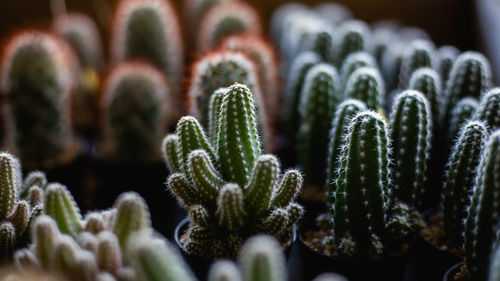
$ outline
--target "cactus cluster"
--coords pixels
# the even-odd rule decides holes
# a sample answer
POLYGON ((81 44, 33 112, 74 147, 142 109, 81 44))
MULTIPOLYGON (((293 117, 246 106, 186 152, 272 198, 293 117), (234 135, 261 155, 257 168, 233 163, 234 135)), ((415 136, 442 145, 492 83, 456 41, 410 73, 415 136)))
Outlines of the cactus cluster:
POLYGON ((80 145, 73 135, 70 116, 70 93, 75 82, 74 74, 78 65, 68 46, 58 39, 48 33, 33 31, 25 31, 15 35, 8 41, 2 61, 1 91, 4 95, 6 104, 5 121, 6 132, 4 142, 7 148, 19 157, 25 167, 32 168, 47 168, 67 163, 74 159, 79 152, 80 145))
POLYGON ((490 130, 494 131, 500 128, 500 88, 494 88, 485 93, 482 97, 474 115, 473 119, 484 121, 490 130))
POLYGON ((407 45, 404 51, 402 59, 400 74, 400 88, 405 89, 408 85, 408 83, 414 71, 420 68, 426 67, 433 68, 435 64, 434 51, 434 47, 432 43, 428 41, 422 40, 414 40, 407 45))
POLYGON ((105 83, 100 103, 102 115, 102 142, 100 150, 104 157, 111 160, 122 162, 149 162, 162 159, 160 148, 162 139, 168 129, 174 125, 178 116, 178 110, 173 103, 175 97, 166 82, 162 73, 148 64, 135 62, 128 62, 117 65, 111 72, 105 83))
POLYGON ((169 177, 167 183, 170 190, 176 195, 183 206, 187 208, 190 220, 190 224, 186 234, 187 238, 183 246, 189 253, 209 257, 234 257, 238 255, 242 242, 251 235, 257 233, 265 233, 275 236, 285 242, 289 237, 293 225, 301 217, 302 207, 292 201, 301 188, 302 180, 301 174, 295 170, 288 170, 279 182, 280 169, 278 160, 273 155, 261 155, 260 137, 257 132, 256 112, 252 92, 245 86, 238 83, 226 89, 218 92, 223 97, 211 99, 211 111, 216 111, 217 119, 210 122, 217 122, 216 135, 208 138, 198 120, 189 116, 184 117, 178 122, 176 134, 166 136, 163 146, 166 160, 173 174, 169 177))
POLYGON ((15 249, 26 246, 30 241, 30 228, 32 223, 39 214, 41 214, 43 206, 42 198, 44 189, 47 181, 43 172, 32 172, 23 180, 19 160, 10 154, 3 152, 0 155, 0 263, 11 259, 15 249))

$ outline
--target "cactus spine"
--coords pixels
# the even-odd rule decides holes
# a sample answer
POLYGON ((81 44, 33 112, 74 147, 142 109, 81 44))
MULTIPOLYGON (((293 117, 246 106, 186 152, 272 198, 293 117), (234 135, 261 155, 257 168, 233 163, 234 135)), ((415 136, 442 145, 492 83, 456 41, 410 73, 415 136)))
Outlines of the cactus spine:
MULTIPOLYGON (((170 176, 167 182, 169 188, 187 209, 191 222, 184 247, 189 253, 209 257, 233 257, 237 256, 243 240, 250 235, 256 233, 267 233, 282 239, 288 239, 292 225, 301 217, 302 208, 292 202, 301 186, 302 180, 300 173, 294 170, 287 171, 279 182, 280 169, 278 160, 273 155, 262 155, 257 128, 255 107, 252 93, 245 85, 235 84, 225 91, 221 104, 217 110, 219 114, 216 138, 215 142, 206 136, 201 125, 195 118, 187 116, 179 120, 177 128, 177 138, 168 135, 164 144, 176 146, 177 156, 165 152, 165 157, 169 167, 179 167, 180 172, 170 176), (217 144, 214 149, 212 142, 217 144)), ((165 147, 164 152, 172 150, 165 147)))
POLYGON ((429 104, 426 98, 419 92, 411 90, 407 90, 398 95, 395 99, 390 117, 391 133, 391 137, 393 148, 393 153, 394 165, 392 168, 394 175, 394 194, 396 198, 410 206, 418 208, 421 204, 421 200, 425 190, 423 184, 429 157, 429 153, 431 144, 432 128, 432 119, 429 104))
POLYGON ((473 121, 468 121, 462 128, 457 141, 453 149, 447 166, 446 179, 443 189, 443 196, 442 205, 444 229, 446 237, 456 246, 461 246, 463 242, 463 238, 462 234, 464 229, 463 222, 467 215, 467 209, 465 208, 471 195, 476 175, 476 167, 478 166, 482 149, 485 145, 489 135, 487 128, 483 122, 473 121))
POLYGON ((363 67, 353 72, 346 83, 344 94, 344 98, 346 99, 350 98, 355 99, 362 101, 366 104, 369 109, 378 110, 381 108, 385 94, 385 90, 384 86, 383 81, 378 71, 374 68, 367 67, 363 67))
POLYGON ((491 132, 500 128, 500 88, 495 88, 490 90, 486 93, 484 95, 481 99, 473 119, 484 121, 490 130, 491 132))
POLYGON ((468 211, 468 215, 465 224, 464 246, 465 252, 465 261, 472 279, 477 280, 485 280, 487 273, 487 267, 489 263, 489 259, 498 226, 499 216, 499 203, 500 201, 498 189, 498 170, 500 166, 500 132, 496 131, 490 137, 486 146, 483 150, 477 172, 472 199, 468 211))

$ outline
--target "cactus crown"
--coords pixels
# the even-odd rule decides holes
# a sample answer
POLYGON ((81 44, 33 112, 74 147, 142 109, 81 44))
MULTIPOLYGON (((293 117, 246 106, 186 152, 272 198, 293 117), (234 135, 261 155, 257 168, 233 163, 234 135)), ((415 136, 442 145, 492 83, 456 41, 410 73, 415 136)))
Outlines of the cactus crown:
POLYGON ((462 126, 457 140, 453 149, 447 166, 446 179, 443 189, 442 196, 442 206, 445 235, 456 247, 461 246, 463 242, 463 238, 462 234, 464 230, 463 222, 467 215, 467 211, 466 207, 469 199, 472 194, 477 167, 479 163, 481 152, 489 136, 487 128, 483 122, 473 121, 469 121, 462 126))
POLYGON ((494 88, 485 93, 481 99, 473 119, 484 121, 490 130, 491 132, 500 128, 500 88, 494 88))
POLYGON ((340 75, 344 85, 346 84, 352 74, 358 69, 364 67, 369 67, 376 68, 377 66, 375 60, 369 53, 363 52, 358 52, 350 54, 343 63, 340 71, 340 75))
POLYGON ((213 49, 220 43, 221 39, 231 35, 240 34, 251 34, 258 35, 262 34, 262 28, 260 23, 260 19, 257 12, 249 5, 241 1, 221 1, 208 10, 201 20, 197 38, 197 49, 201 52, 205 52, 213 49))
POLYGON ((336 47, 337 53, 336 55, 337 65, 342 65, 343 61, 349 54, 360 51, 371 51, 371 35, 368 26, 363 22, 356 20, 347 20, 340 25, 337 29, 336 33, 337 33, 336 39, 338 43, 336 47))
POLYGON ((179 199, 182 204, 187 208, 191 222, 184 247, 189 253, 210 257, 234 257, 238 254, 242 241, 253 233, 267 233, 286 240, 291 230, 291 226, 301 217, 302 207, 292 202, 301 186, 302 180, 300 173, 294 170, 287 171, 278 184, 280 169, 278 160, 273 155, 261 155, 260 139, 257 132, 256 111, 252 94, 245 85, 236 84, 223 91, 222 103, 217 107, 212 105, 212 111, 216 108, 219 112, 217 131, 215 142, 208 139, 197 119, 187 116, 178 121, 176 136, 167 136, 164 142, 165 157, 169 167, 176 167, 167 182, 169 188, 179 199))
POLYGON ((433 121, 434 130, 437 131, 435 126, 439 126, 440 120, 441 96, 442 88, 441 83, 441 79, 438 73, 434 70, 430 68, 425 67, 415 70, 410 78, 408 88, 414 90, 418 91, 424 95, 427 99, 429 103, 431 114, 433 121))
POLYGON ((352 18, 352 14, 348 8, 343 5, 339 3, 328 2, 324 2, 314 6, 314 11, 319 14, 322 18, 326 19, 330 24, 330 25, 334 27, 347 20, 352 18))
POLYGON ((333 39, 334 35, 332 30, 329 26, 323 25, 318 25, 310 32, 304 34, 300 43, 300 51, 313 51, 317 53, 321 57, 322 61, 328 62, 332 63, 334 59, 333 55, 334 53, 333 44, 333 39))
POLYGON ((16 35, 8 41, 3 58, 1 82, 7 105, 6 120, 7 136, 5 141, 8 147, 18 155, 25 166, 47 168, 54 165, 68 162, 74 158, 78 152, 77 145, 72 136, 69 114, 69 94, 74 81, 72 74, 76 66, 76 61, 72 56, 68 46, 46 33, 30 31, 26 31, 16 35))
POLYGON ((380 74, 377 69, 369 67, 362 67, 353 72, 346 83, 344 94, 345 99, 349 98, 361 100, 366 104, 369 109, 377 110, 381 108, 385 94, 385 89, 383 81, 380 74))
POLYGON ((465 223, 465 234, 464 239, 465 261, 472 280, 486 280, 489 260, 492 250, 492 246, 495 241, 499 218, 500 211, 498 202, 500 201, 498 189, 498 172, 500 168, 500 131, 496 131, 490 136, 485 148, 483 150, 476 175, 472 198, 465 223))
POLYGON ((478 103, 476 99, 468 97, 461 99, 453 109, 450 124, 448 135, 448 140, 453 140, 457 137, 460 130, 464 123, 468 120, 472 119, 478 107, 478 103))
POLYGON ((403 55, 400 74, 400 83, 399 88, 402 89, 408 88, 407 87, 412 74, 419 68, 426 67, 433 68, 435 64, 434 54, 435 48, 431 42, 426 40, 417 39, 411 42, 405 49, 403 55))
POLYGON ((459 55, 460 53, 458 49, 453 46, 447 45, 438 48, 437 51, 437 66, 441 77, 443 82, 443 88, 446 84, 446 80, 447 81, 453 65, 456 59, 459 55))
POLYGON ((167 129, 173 125, 177 116, 177 110, 172 104, 173 96, 164 79, 162 73, 147 64, 131 62, 118 65, 113 69, 104 86, 104 92, 101 98, 101 106, 103 114, 103 139, 101 150, 105 156, 116 161, 132 161, 145 162, 158 160, 161 156, 159 148, 167 129))

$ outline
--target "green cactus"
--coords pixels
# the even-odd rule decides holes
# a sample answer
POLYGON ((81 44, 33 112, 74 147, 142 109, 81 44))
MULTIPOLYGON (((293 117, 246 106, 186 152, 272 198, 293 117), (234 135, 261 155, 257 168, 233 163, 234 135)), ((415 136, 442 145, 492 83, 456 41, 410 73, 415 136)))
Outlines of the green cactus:
POLYGON ((367 67, 378 68, 374 58, 368 53, 364 52, 357 52, 351 54, 347 56, 342 65, 340 72, 341 79, 344 85, 346 84, 352 74, 358 69, 363 67, 367 67))
POLYGON ((370 52, 372 46, 370 29, 364 22, 357 20, 348 20, 339 25, 339 26, 336 30, 336 38, 337 45, 335 49, 336 50, 336 61, 338 66, 341 66, 343 63, 345 58, 352 53, 362 51, 370 52))
POLYGON ((372 24, 373 36, 374 45, 373 50, 373 55, 379 65, 381 65, 382 59, 383 54, 396 42, 400 40, 398 32, 400 27, 398 23, 390 20, 384 20, 372 24))
POLYGON ((31 190, 36 187, 41 188, 39 189, 44 189, 47 184, 47 179, 45 173, 40 171, 32 171, 26 176, 22 185, 20 191, 19 197, 22 199, 27 200, 31 197, 30 194, 31 190))
POLYGON ((334 38, 333 40, 334 34, 332 28, 326 25, 319 25, 310 32, 304 34, 300 43, 300 52, 308 51, 312 51, 318 54, 323 62, 332 63, 334 62, 334 38))
POLYGON ((391 133, 391 143, 393 147, 393 156, 394 164, 392 168, 393 174, 393 195, 401 201, 412 207, 416 208, 420 207, 423 194, 425 193, 424 186, 424 180, 429 159, 429 154, 431 145, 432 129, 432 118, 429 104, 426 98, 419 91, 408 90, 399 94, 395 99, 391 113, 390 119, 391 133))
POLYGON ((200 23, 201 21, 209 10, 216 5, 221 2, 231 1, 229 0, 187 0, 183 2, 183 9, 184 13, 183 17, 185 20, 184 24, 186 27, 185 33, 187 37, 191 46, 195 43, 197 34, 200 27, 200 23))
POLYGON ((223 38, 233 35, 240 34, 248 34, 259 35, 263 34, 259 16, 256 10, 245 2, 235 1, 221 1, 208 10, 200 21, 199 30, 197 30, 196 45, 198 52, 207 52, 214 49, 221 42, 223 38))
POLYGON ((461 54, 454 63, 447 81, 444 97, 442 117, 444 126, 445 128, 449 126, 453 115, 453 108, 462 98, 469 97, 479 99, 480 95, 491 85, 491 72, 489 63, 483 55, 479 53, 469 51, 461 54))
POLYGON ((79 143, 73 137, 70 124, 70 92, 74 82, 73 74, 76 69, 75 59, 67 46, 49 34, 35 31, 24 31, 9 39, 2 60, 2 85, 1 92, 5 95, 6 109, 5 125, 7 129, 4 140, 8 148, 16 154, 27 168, 47 168, 57 165, 64 164, 74 159, 79 152, 79 143))
POLYGON ((492 255, 489 267, 488 281, 496 281, 500 280, 500 247, 498 247, 498 243, 496 243, 497 245, 492 255))
POLYGON ((381 54, 380 63, 380 69, 384 77, 388 90, 393 90, 397 89, 399 81, 398 81, 405 47, 404 49, 405 43, 396 40, 389 44, 386 50, 381 54))
POLYGON ((482 97, 473 118, 477 120, 480 120, 485 122, 490 131, 494 131, 500 128, 500 88, 494 88, 485 93, 482 97))
MULTIPOLYGON (((180 90, 183 71, 183 54, 182 39, 180 31, 180 27, 175 10, 172 6, 171 1, 155 0, 150 1, 132 0, 121 0, 114 15, 114 20, 111 45, 111 56, 115 64, 130 59, 144 59, 152 63, 158 68, 165 73, 172 91, 177 94, 180 90)), ((177 102, 176 98, 173 102, 177 102)))
POLYGON ((54 218, 58 227, 62 233, 76 237, 83 229, 80 211, 72 195, 65 186, 57 183, 50 183, 47 187, 44 197, 44 213, 54 218))
POLYGON ((202 127, 195 118, 188 116, 182 118, 178 123, 176 137, 167 136, 163 143, 176 148, 164 148, 164 151, 177 151, 176 156, 172 153, 164 153, 169 167, 179 167, 177 171, 168 178, 167 185, 187 210, 191 220, 184 248, 191 254, 208 257, 236 257, 244 239, 255 233, 270 233, 283 240, 288 239, 292 226, 301 217, 302 207, 294 205, 293 200, 301 186, 302 180, 300 173, 294 170, 288 171, 279 183, 280 170, 278 161, 273 155, 261 155, 259 136, 257 132, 256 113, 252 93, 245 85, 235 84, 224 91, 224 96, 218 109, 211 108, 219 112, 216 141, 210 140, 205 134, 202 127), (214 149, 212 142, 217 144, 214 149))
POLYGON ((453 46, 447 45, 437 48, 437 64, 436 66, 442 79, 442 85, 444 89, 444 85, 445 86, 450 74, 453 65, 460 53, 458 49, 453 46))
POLYGON ((360 101, 352 99, 347 99, 338 106, 333 119, 329 136, 330 140, 328 147, 327 169, 326 180, 327 195, 328 195, 329 204, 333 205, 335 198, 334 196, 336 188, 335 180, 337 175, 337 162, 338 158, 341 153, 343 137, 344 138, 351 120, 357 113, 368 110, 367 109, 366 105, 360 101))
POLYGON ((498 189, 498 173, 500 165, 500 131, 496 131, 490 137, 482 153, 476 176, 473 194, 465 224, 464 239, 465 261, 472 280, 486 280, 490 256, 492 252, 492 246, 495 241, 498 226, 500 201, 498 189))
POLYGON ((403 54, 400 74, 399 79, 399 89, 407 89, 409 81, 413 73, 420 68, 426 67, 433 68, 436 64, 434 56, 435 56, 435 47, 430 41, 418 39, 409 43, 405 49, 403 54))
POLYGON ((364 102, 369 109, 378 110, 381 108, 385 95, 385 89, 383 81, 380 74, 377 69, 369 67, 362 67, 353 72, 346 83, 344 94, 344 99, 352 98, 353 99, 357 99, 364 102))
POLYGON ((162 138, 166 133, 168 128, 173 126, 177 119, 179 110, 174 106, 175 97, 163 77, 162 73, 147 64, 132 62, 120 64, 113 68, 105 84, 100 103, 102 115, 102 140, 99 148, 104 157, 112 161, 121 162, 153 162, 161 159, 160 149, 162 138))
POLYGON ((352 14, 350 10, 345 6, 339 3, 329 2, 324 2, 318 4, 314 6, 314 10, 318 15, 327 20, 330 25, 334 27, 338 25, 347 20, 352 18, 352 14))
POLYGON ((452 140, 456 139, 460 130, 467 120, 471 120, 474 116, 479 105, 476 99, 467 97, 460 100, 454 108, 451 118, 448 135, 448 140, 452 140))
POLYGON ((421 68, 413 72, 409 81, 408 89, 416 90, 423 94, 428 100, 432 117, 433 130, 435 136, 438 132, 440 121, 441 94, 442 92, 441 79, 438 73, 434 70, 430 68, 421 68))
POLYGON ((466 207, 472 192, 476 175, 476 168, 479 163, 481 152, 486 143, 489 134, 487 128, 483 122, 473 121, 468 121, 462 128, 449 160, 446 173, 446 180, 443 189, 442 198, 443 224, 446 238, 449 239, 454 246, 461 246, 463 243, 463 235, 464 227, 463 222, 467 215, 467 211, 466 207))

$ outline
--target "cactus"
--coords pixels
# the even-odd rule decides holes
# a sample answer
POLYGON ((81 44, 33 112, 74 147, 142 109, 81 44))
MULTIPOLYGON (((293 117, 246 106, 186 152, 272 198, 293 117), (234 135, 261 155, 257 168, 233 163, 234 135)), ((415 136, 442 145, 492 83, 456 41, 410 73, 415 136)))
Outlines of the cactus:
POLYGON ((328 138, 331 122, 336 105, 340 102, 340 81, 336 69, 328 64, 318 64, 310 69, 307 73, 301 95, 299 110, 301 121, 297 134, 298 146, 298 163, 305 173, 307 185, 318 186, 322 186, 325 181, 326 161, 317 161, 327 155, 328 138))
POLYGON ((175 97, 160 72, 147 64, 135 62, 121 63, 113 69, 106 81, 100 103, 102 115, 102 134, 103 138, 100 146, 100 150, 104 157, 114 161, 123 162, 150 162, 159 160, 161 156, 160 147, 162 139, 168 128, 173 126, 178 116, 178 110, 175 106, 175 97))
POLYGON ((385 89, 383 81, 378 71, 374 68, 366 67, 362 67, 352 73, 349 79, 346 83, 344 94, 344 99, 352 98, 353 99, 357 99, 364 102, 369 109, 378 110, 381 108, 385 94, 385 89))
POLYGON ((487 128, 483 122, 473 121, 468 121, 462 128, 449 160, 446 173, 446 180, 443 189, 442 198, 443 224, 446 238, 449 239, 454 246, 461 246, 463 242, 463 238, 462 234, 464 230, 463 222, 467 215, 467 211, 466 207, 472 192, 476 175, 476 168, 479 163, 481 152, 489 136, 487 128))
POLYGON ((79 144, 72 135, 69 116, 70 112, 69 96, 74 80, 73 74, 76 68, 76 62, 71 53, 68 46, 51 35, 45 33, 32 31, 24 31, 9 39, 2 60, 2 76, 1 91, 5 95, 6 109, 6 146, 18 156, 26 168, 47 168, 57 165, 64 164, 74 159, 79 152, 79 144))
POLYGON ((230 261, 219 261, 213 264, 209 272, 208 281, 226 281, 230 280, 239 281, 283 281, 287 279, 285 264, 285 258, 279 243, 273 237, 265 235, 257 235, 247 240, 244 245, 239 260, 239 267, 234 263, 230 261))
POLYGON ((338 3, 328 2, 323 2, 314 6, 314 11, 320 16, 328 21, 332 27, 335 27, 343 22, 352 18, 352 14, 350 10, 342 4, 338 3))
POLYGON ((489 267, 488 281, 496 281, 500 280, 500 247, 498 247, 498 242, 492 255, 489 267))
POLYGON ((173 92, 177 94, 180 90, 183 71, 183 49, 179 23, 174 9, 169 1, 161 0, 144 1, 140 0, 121 0, 114 15, 113 28, 111 46, 111 57, 115 64, 130 59, 144 59, 152 63, 158 68, 165 73, 170 87, 173 92))
POLYGON ((485 93, 481 99, 473 119, 484 121, 488 127, 491 132, 500 128, 500 88, 494 88, 485 93))
POLYGON ((222 42, 222 48, 230 51, 241 52, 245 53, 250 60, 254 63, 256 71, 258 75, 259 84, 262 91, 267 113, 273 116, 276 115, 279 105, 280 98, 279 93, 279 84, 275 82, 278 81, 278 70, 277 59, 271 46, 265 41, 259 37, 251 35, 241 35, 237 36, 231 36, 222 42))
POLYGON ((373 36, 374 45, 373 50, 373 55, 379 65, 381 65, 382 60, 382 56, 394 43, 400 40, 398 35, 399 27, 399 23, 389 20, 385 20, 372 24, 373 36))
POLYGON ((441 81, 439 74, 434 70, 430 68, 421 68, 413 72, 409 81, 408 89, 416 90, 423 94, 427 99, 429 103, 433 124, 433 132, 438 133, 439 126, 440 122, 440 110, 441 102, 440 104, 442 90, 441 81))
POLYGON ((300 217, 302 208, 292 202, 301 186, 302 180, 300 173, 294 170, 287 171, 280 182, 278 178, 280 171, 278 159, 271 155, 262 155, 256 121, 256 113, 252 93, 245 85, 235 84, 225 91, 221 105, 216 109, 219 113, 216 141, 209 140, 197 119, 189 116, 183 117, 178 123, 176 133, 177 137, 167 136, 164 144, 178 148, 164 148, 166 161, 169 167, 178 167, 178 172, 171 175, 167 181, 168 188, 178 197, 180 202, 188 211, 191 223, 187 232, 187 240, 183 246, 191 254, 208 257, 234 257, 238 254, 242 241, 254 233, 269 233, 286 241, 293 225, 300 217))
POLYGON ((338 157, 341 153, 342 143, 344 137, 351 119, 358 113, 367 110, 366 105, 360 101, 352 99, 348 99, 343 102, 337 107, 332 123, 329 137, 330 141, 328 147, 327 169, 326 180, 326 185, 329 204, 333 205, 335 199, 333 196, 336 190, 335 179, 337 175, 337 163, 338 157))
POLYGON ((248 34, 259 35, 263 34, 259 16, 257 12, 254 8, 242 1, 223 1, 216 4, 206 12, 200 22, 200 27, 197 33, 197 40, 196 45, 198 52, 206 52, 212 50, 220 43, 222 39, 228 36, 238 34, 248 34))
POLYGON ((437 64, 436 66, 443 81, 442 86, 445 86, 450 74, 453 65, 456 59, 460 53, 458 49, 452 46, 446 45, 437 49, 437 64))
POLYGON ((346 84, 352 74, 358 69, 364 67, 369 67, 376 68, 377 65, 373 57, 369 54, 365 52, 357 52, 351 54, 346 58, 341 67, 340 72, 341 79, 344 85, 346 84))
POLYGON ((426 67, 433 68, 436 64, 434 56, 435 48, 433 44, 429 41, 418 39, 409 43, 405 49, 403 55, 400 74, 399 79, 399 89, 407 89, 409 81, 413 73, 420 68, 426 67))
POLYGON ((397 89, 398 84, 398 80, 401 66, 403 58, 404 48, 405 44, 403 42, 395 41, 387 46, 387 49, 381 54, 380 63, 380 69, 384 77, 388 90, 393 90, 397 89))
POLYGON ((334 36, 332 28, 326 25, 318 25, 309 32, 304 33, 301 39, 299 48, 301 52, 308 51, 313 51, 317 53, 323 62, 333 63, 334 59, 333 55, 334 53, 334 49, 333 38, 334 36))
POLYGON ((489 63, 485 57, 479 53, 469 51, 461 54, 456 60, 451 70, 446 86, 444 98, 442 116, 444 128, 450 126, 454 106, 463 98, 468 97, 479 99, 480 95, 491 85, 491 72, 489 63))
POLYGON ((65 186, 57 183, 50 183, 47 187, 44 197, 44 213, 54 218, 58 227, 62 233, 76 237, 83 229, 80 211, 73 197, 65 186))
POLYGON ((201 18, 202 20, 208 11, 214 6, 222 2, 228 2, 232 0, 187 0, 183 2, 183 9, 184 13, 183 17, 185 21, 184 24, 186 27, 185 33, 189 41, 190 45, 194 44, 196 40, 196 36, 200 27, 201 18))
POLYGON ((489 260, 492 250, 492 245, 495 241, 495 236, 498 228, 500 199, 498 189, 498 173, 500 165, 500 131, 496 131, 490 137, 482 153, 476 176, 473 194, 471 202, 469 206, 468 213, 465 223, 464 239, 465 261, 470 274, 471 280, 486 280, 489 260))
POLYGON ((394 196, 411 207, 419 208, 421 204, 422 197, 425 192, 423 185, 429 158, 429 153, 431 145, 432 127, 432 120, 430 108, 428 101, 419 91, 408 90, 399 94, 395 99, 391 113, 390 119, 391 133, 391 141, 393 148, 393 157, 394 161, 392 169, 394 176, 394 196))
POLYGON ((467 97, 460 100, 457 104, 453 110, 452 116, 449 128, 448 136, 448 140, 453 140, 457 137, 460 130, 463 125, 468 120, 472 120, 478 107, 478 102, 473 98, 469 98, 467 97))
POLYGON ((368 26, 364 22, 356 20, 347 20, 340 25, 336 30, 336 38, 337 43, 336 50, 336 61, 338 66, 342 65, 343 61, 350 54, 355 52, 362 51, 370 52, 372 47, 371 36, 368 26))

